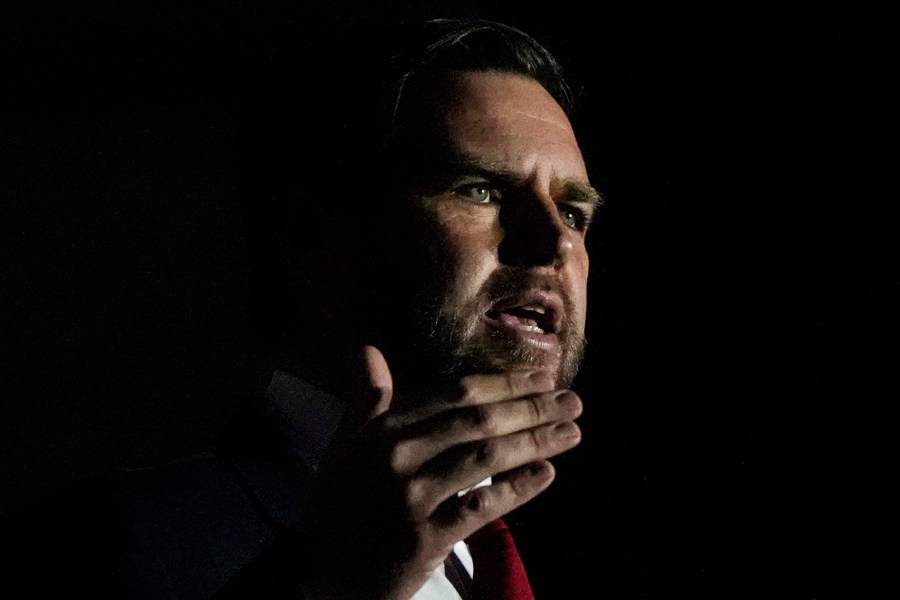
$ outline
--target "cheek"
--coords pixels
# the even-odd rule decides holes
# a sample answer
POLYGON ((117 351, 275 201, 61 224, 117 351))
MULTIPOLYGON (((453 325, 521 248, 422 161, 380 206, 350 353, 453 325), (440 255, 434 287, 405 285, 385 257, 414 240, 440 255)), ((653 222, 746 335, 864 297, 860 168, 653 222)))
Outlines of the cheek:
POLYGON ((482 284, 498 266, 497 249, 502 233, 497 219, 457 212, 445 215, 437 224, 439 243, 431 250, 442 270, 440 274, 451 289, 451 295, 458 298, 471 296, 479 290, 482 284))
POLYGON ((586 251, 582 251, 572 262, 572 280, 573 300, 575 304, 576 321, 583 332, 586 324, 587 300, 587 284, 589 269, 589 259, 586 251))

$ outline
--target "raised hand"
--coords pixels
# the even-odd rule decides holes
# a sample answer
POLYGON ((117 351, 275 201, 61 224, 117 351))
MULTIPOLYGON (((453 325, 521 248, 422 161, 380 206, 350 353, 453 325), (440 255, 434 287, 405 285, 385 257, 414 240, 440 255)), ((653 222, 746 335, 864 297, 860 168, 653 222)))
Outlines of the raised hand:
POLYGON ((532 499, 551 484, 555 472, 547 459, 572 448, 580 442, 580 430, 573 420, 581 414, 582 402, 571 390, 555 390, 552 378, 544 372, 523 370, 493 375, 474 375, 463 378, 451 389, 427 398, 394 398, 391 374, 382 353, 369 346, 363 352, 362 389, 319 472, 316 498, 308 519, 313 531, 309 541, 310 554, 305 559, 305 592, 312 598, 377 598, 397 600, 411 597, 460 541, 498 517, 532 499), (478 485, 490 476, 492 485, 478 485))

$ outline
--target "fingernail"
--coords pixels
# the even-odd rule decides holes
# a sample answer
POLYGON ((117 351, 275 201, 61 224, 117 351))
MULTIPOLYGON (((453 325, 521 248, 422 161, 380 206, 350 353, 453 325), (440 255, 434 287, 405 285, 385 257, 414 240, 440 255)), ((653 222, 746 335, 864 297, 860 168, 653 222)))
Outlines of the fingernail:
POLYGON ((560 438, 569 438, 578 437, 580 434, 580 430, 574 422, 567 421, 557 424, 554 428, 554 435, 560 438))
POLYGON ((566 408, 573 410, 580 408, 580 398, 573 392, 567 390, 561 392, 556 395, 555 399, 560 406, 566 408))

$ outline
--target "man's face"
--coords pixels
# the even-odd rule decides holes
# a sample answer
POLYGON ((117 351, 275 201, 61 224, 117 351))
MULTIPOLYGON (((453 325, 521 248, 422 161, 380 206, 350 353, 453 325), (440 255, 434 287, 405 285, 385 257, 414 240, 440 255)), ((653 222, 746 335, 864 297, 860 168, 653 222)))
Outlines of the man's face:
POLYGON ((522 76, 493 72, 454 72, 426 95, 432 108, 404 138, 413 149, 409 160, 411 196, 430 255, 431 272, 418 306, 419 325, 428 331, 430 349, 440 357, 445 375, 458 376, 474 372, 498 372, 512 369, 537 368, 551 372, 562 388, 571 384, 583 354, 588 263, 584 236, 600 196, 589 186, 585 165, 570 124, 561 108, 541 85, 522 76))

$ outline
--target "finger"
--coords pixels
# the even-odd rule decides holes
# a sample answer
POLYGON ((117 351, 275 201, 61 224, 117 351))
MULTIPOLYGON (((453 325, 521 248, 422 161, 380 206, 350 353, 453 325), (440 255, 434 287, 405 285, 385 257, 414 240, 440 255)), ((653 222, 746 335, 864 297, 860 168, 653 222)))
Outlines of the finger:
POLYGON ((555 380, 544 370, 518 370, 489 375, 479 374, 471 375, 461 378, 456 386, 447 393, 446 400, 452 404, 481 404, 495 402, 527 395, 552 391, 555 385, 555 380))
POLYGON ((363 371, 370 401, 374 400, 368 407, 364 407, 364 419, 369 420, 386 411, 390 405, 393 393, 393 383, 391 373, 385 358, 379 349, 370 345, 363 347, 363 371))
POLYGON ((470 375, 462 378, 451 388, 428 402, 421 402, 407 410, 390 415, 384 424, 387 429, 400 429, 421 421, 439 413, 465 406, 483 405, 553 391, 555 387, 555 380, 544 371, 532 370, 520 370, 488 375, 470 375))
POLYGON ((404 439, 398 441, 393 449, 392 466, 394 472, 405 475, 413 474, 423 465, 449 448, 471 442, 531 429, 545 424, 575 419, 581 414, 583 406, 579 397, 572 391, 564 390, 495 403, 470 405, 441 413, 408 428, 404 433, 404 439))
POLYGON ((447 500, 433 513, 431 520, 445 538, 450 541, 465 539, 487 523, 506 514, 516 508, 528 502, 549 487, 555 477, 555 470, 547 460, 539 460, 516 468, 496 476, 490 485, 475 488, 460 496, 454 496, 447 500))
POLYGON ((415 506, 427 516, 448 499, 457 495, 459 491, 471 488, 488 477, 493 477, 531 463, 552 457, 573 448, 581 441, 581 431, 573 421, 563 421, 455 447, 426 464, 422 469, 408 484, 408 506, 415 506))

